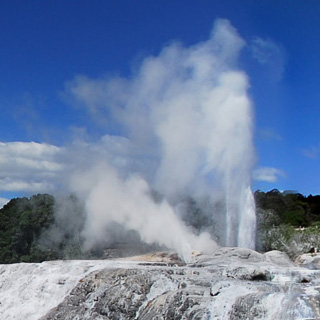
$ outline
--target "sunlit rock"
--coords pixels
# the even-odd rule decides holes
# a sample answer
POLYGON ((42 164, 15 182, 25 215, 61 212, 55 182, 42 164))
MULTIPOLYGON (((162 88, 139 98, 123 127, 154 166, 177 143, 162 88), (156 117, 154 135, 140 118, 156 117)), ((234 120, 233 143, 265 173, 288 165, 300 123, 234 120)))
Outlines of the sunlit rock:
POLYGON ((221 248, 211 255, 193 254, 191 263, 185 264, 173 253, 160 252, 127 259, 87 261, 56 261, 37 264, 0 265, 0 289, 1 315, 6 319, 42 320, 65 319, 82 319, 86 320, 101 319, 137 319, 141 320, 154 319, 271 319, 320 319, 320 271, 299 267, 291 262, 280 252, 258 253, 252 250, 239 248, 221 248))
POLYGON ((308 269, 320 270, 320 254, 318 253, 306 253, 308 254, 303 254, 297 257, 295 261, 298 264, 303 267, 310 268, 308 269))

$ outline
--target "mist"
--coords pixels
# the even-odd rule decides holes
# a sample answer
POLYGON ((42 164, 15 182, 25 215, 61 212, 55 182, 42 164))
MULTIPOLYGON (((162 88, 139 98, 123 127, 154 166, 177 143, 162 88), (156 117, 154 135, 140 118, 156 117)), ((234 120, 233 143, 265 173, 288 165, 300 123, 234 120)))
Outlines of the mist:
POLYGON ((108 77, 97 79, 80 76, 67 83, 65 92, 70 101, 86 110, 93 120, 105 129, 105 134, 100 141, 90 145, 86 144, 82 151, 84 159, 75 161, 68 188, 85 202, 86 222, 83 231, 87 248, 105 239, 108 226, 115 221, 129 230, 137 231, 143 241, 149 244, 156 243, 177 251, 182 258, 187 259, 192 250, 213 251, 218 245, 254 247, 255 231, 255 213, 254 202, 250 186, 254 154, 252 139, 252 106, 248 94, 248 78, 238 65, 239 56, 245 43, 228 20, 217 20, 208 40, 188 47, 176 41, 164 47, 158 55, 146 57, 136 66, 130 77, 108 77), (184 211, 186 200, 192 198, 211 223, 195 230, 185 218, 189 215, 184 211), (154 194, 160 195, 156 200, 154 194))

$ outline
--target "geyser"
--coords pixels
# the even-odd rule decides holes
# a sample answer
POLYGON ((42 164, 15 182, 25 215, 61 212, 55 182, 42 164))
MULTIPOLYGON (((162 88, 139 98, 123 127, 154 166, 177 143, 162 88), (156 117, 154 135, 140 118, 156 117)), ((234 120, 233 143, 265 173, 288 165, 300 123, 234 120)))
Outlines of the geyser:
POLYGON ((129 229, 137 230, 145 242, 156 242, 174 249, 184 256, 192 249, 204 250, 215 249, 215 244, 206 233, 195 235, 177 215, 179 204, 189 196, 201 205, 202 199, 210 199, 211 206, 210 215, 218 234, 211 234, 221 245, 253 248, 255 236, 255 214, 254 201, 250 186, 250 175, 253 159, 252 132, 252 106, 247 94, 248 82, 246 74, 237 68, 238 56, 245 43, 228 21, 218 19, 208 40, 189 47, 176 42, 165 47, 158 55, 145 58, 130 77, 91 79, 81 76, 68 83, 66 90, 75 102, 86 107, 92 116, 108 127, 117 128, 117 136, 108 134, 90 152, 100 153, 100 159, 88 164, 90 168, 76 173, 72 181, 72 190, 86 199, 87 225, 84 233, 89 243, 100 240, 108 223, 115 221, 125 225, 129 229), (150 195, 154 189, 163 197, 161 201, 155 202, 150 195))

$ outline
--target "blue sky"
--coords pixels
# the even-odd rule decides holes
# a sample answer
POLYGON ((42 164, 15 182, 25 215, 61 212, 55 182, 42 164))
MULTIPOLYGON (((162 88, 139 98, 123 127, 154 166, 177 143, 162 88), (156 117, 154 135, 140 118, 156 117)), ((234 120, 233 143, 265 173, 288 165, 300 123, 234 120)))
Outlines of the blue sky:
POLYGON ((11 0, 0 2, 0 108, 1 112, 0 127, 1 156, 0 167, 0 197, 9 198, 13 196, 53 190, 51 184, 61 165, 59 150, 65 149, 79 141, 94 145, 106 135, 125 135, 122 126, 108 118, 108 114, 104 113, 104 119, 100 121, 70 96, 70 88, 80 76, 88 80, 124 78, 131 79, 141 64, 147 57, 159 55, 162 49, 177 41, 186 48, 207 40, 217 18, 227 19, 245 43, 237 60, 237 68, 246 73, 250 84, 248 94, 253 103, 254 125, 255 167, 253 171, 253 189, 269 190, 275 188, 282 190, 297 190, 305 195, 320 193, 320 172, 319 168, 320 146, 319 124, 320 120, 320 58, 320 2, 316 0, 251 1, 247 0, 153 1, 128 1, 41 0, 35 1, 11 0))

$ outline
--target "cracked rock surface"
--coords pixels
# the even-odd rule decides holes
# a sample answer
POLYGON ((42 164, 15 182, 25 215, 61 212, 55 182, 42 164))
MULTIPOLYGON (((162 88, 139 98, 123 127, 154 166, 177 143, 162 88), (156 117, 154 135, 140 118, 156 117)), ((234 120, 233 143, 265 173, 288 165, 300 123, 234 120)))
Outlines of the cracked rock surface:
POLYGON ((147 255, 136 259, 127 266, 112 266, 94 271, 82 279, 78 283, 58 306, 45 315, 41 320, 65 319, 91 319, 138 319, 142 320, 197 319, 319 319, 320 315, 320 275, 319 271, 298 267, 289 260, 285 254, 276 251, 263 254, 258 253, 252 250, 239 248, 221 248, 211 255, 197 255, 191 263, 184 265, 166 258, 165 254, 154 254, 153 258, 147 255))

